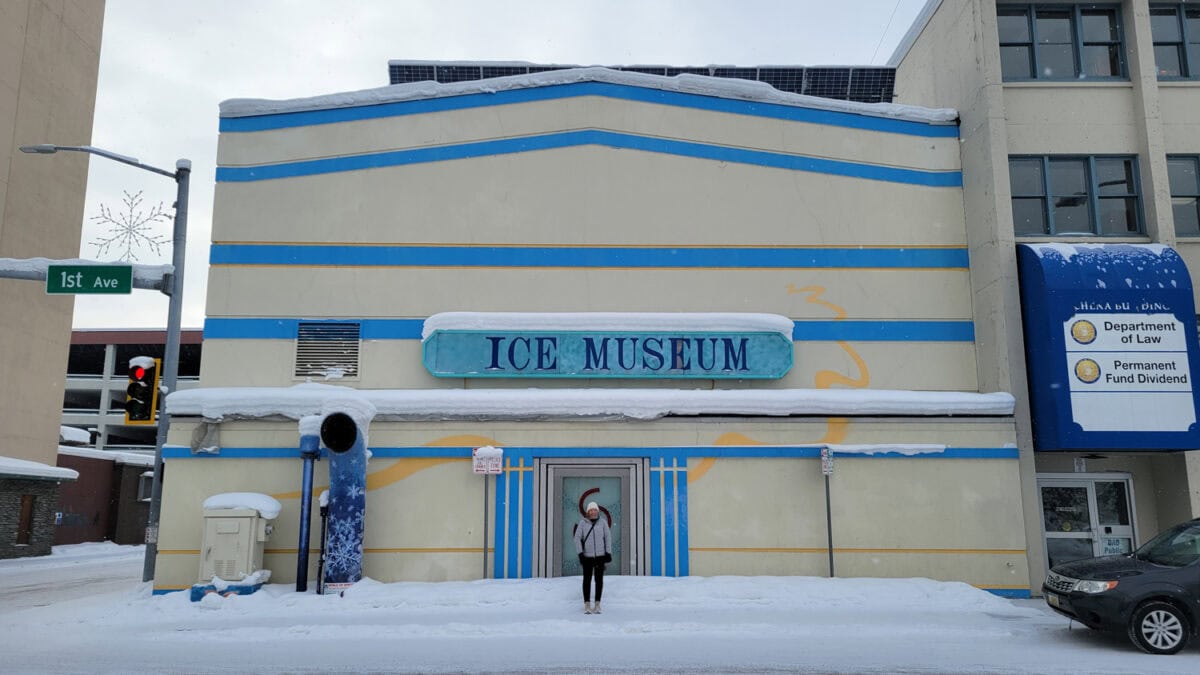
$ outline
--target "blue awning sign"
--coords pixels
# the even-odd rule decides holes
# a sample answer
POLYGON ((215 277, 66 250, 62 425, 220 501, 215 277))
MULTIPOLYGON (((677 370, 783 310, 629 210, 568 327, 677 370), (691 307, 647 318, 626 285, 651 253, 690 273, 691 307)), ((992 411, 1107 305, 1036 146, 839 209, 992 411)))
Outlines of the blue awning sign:
POLYGON ((1174 250, 1160 245, 1101 244, 1096 245, 1022 244, 1017 247, 1034 443, 1035 450, 1183 450, 1200 448, 1200 410, 1195 383, 1200 376, 1200 342, 1197 338, 1195 306, 1190 276, 1184 262, 1174 250))

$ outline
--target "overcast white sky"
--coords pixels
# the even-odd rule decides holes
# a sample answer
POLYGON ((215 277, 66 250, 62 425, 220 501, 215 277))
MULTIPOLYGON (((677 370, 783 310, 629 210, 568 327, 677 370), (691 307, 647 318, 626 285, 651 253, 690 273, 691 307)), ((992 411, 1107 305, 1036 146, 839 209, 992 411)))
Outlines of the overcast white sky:
MULTIPOLYGON (((157 0, 107 0, 92 144, 171 171, 179 157, 193 160, 183 327, 202 327, 211 223, 219 102, 232 98, 290 99, 387 85, 387 60, 507 60, 594 65, 657 64, 682 65, 857 65, 884 64, 926 0, 521 0, 504 3, 480 0, 359 0, 335 3, 318 0, 209 0, 205 2, 167 3, 157 0)), ((147 207, 162 202, 168 210, 176 191, 170 179, 93 156, 91 164, 80 258, 99 259, 93 242, 107 230, 92 221, 103 205, 120 210, 123 191, 143 191, 147 207)), ((158 292, 137 290, 132 297, 77 296, 75 327, 164 327, 168 300, 158 292)), ((170 263, 169 246, 156 255, 143 248, 138 263, 170 263)), ((170 238, 170 223, 164 222, 161 231, 170 238)), ((55 139, 29 139, 33 142, 62 142, 55 139)))

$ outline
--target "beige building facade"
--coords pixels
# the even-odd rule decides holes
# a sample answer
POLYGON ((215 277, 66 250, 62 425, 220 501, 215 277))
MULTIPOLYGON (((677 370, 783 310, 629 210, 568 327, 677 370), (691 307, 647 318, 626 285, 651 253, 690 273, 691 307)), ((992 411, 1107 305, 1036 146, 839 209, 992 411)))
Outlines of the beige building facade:
MULTIPOLYGON (((979 311, 974 297, 958 129, 953 110, 831 101, 788 94, 754 83, 580 69, 472 83, 406 85, 297 101, 231 101, 223 106, 201 387, 173 394, 155 591, 179 590, 198 582, 204 499, 226 492, 266 493, 284 505, 263 558, 274 582, 295 580, 298 552, 322 546, 315 522, 303 543, 301 438, 333 411, 353 414, 369 450, 362 517, 361 574, 382 581, 558 576, 575 573, 570 530, 586 497, 603 503, 620 538, 614 566, 623 574, 680 575, 748 574, 925 577, 962 581, 1005 595, 1029 595, 1030 570, 1014 397, 990 368, 977 362, 979 311), (504 451, 499 475, 473 474, 473 450, 487 445, 504 451), (582 370, 566 372, 573 343, 585 344, 582 370)), ((324 456, 310 496, 333 490, 324 456)))
MULTIPOLYGON (((78 256, 88 168, 85 155, 65 156, 50 162, 18 151, 21 145, 49 142, 84 146, 90 143, 97 81, 104 2, 17 0, 0 4, 0 258, 74 258, 78 256)), ((0 391, 0 456, 55 466, 67 354, 70 342, 73 301, 71 297, 49 297, 37 282, 0 278, 0 344, 0 380, 9 384, 0 391)), ((39 542, 53 541, 53 506, 34 506, 31 513, 48 513, 51 520, 37 526, 39 542)), ((20 494, 5 495, 5 499, 21 499, 20 494)), ((49 543, 35 549, 49 553, 49 543)))
MULTIPOLYGON (((1200 9, 1195 3, 1136 0, 1108 3, 965 1, 932 0, 890 60, 897 69, 896 102, 906 104, 951 107, 959 111, 967 246, 970 252, 979 385, 983 388, 1016 392, 1037 391, 1035 360, 1044 356, 1049 346, 1027 339, 1028 323, 1021 321, 1022 293, 1017 247, 1161 244, 1176 252, 1194 278, 1200 259, 1196 172, 1200 148, 1200 9), (1110 209, 1112 196, 1123 201, 1119 214, 1110 209)), ((1038 413, 1031 410, 1030 398, 1018 395, 1015 417, 1032 589, 1039 589, 1047 565, 1074 558, 1126 551, 1171 524, 1200 515, 1200 458, 1191 445, 1099 441, 1094 448, 1057 449, 1035 442, 1038 413)), ((1188 323, 1187 342, 1195 344, 1194 324, 1188 323)))

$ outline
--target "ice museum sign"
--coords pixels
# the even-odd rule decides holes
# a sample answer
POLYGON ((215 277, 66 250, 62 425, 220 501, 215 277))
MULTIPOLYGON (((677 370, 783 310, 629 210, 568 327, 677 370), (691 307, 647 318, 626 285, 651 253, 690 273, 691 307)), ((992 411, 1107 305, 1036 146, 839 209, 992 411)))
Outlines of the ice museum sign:
MULTIPOLYGON (((703 323, 682 318, 703 315, 481 315, 492 317, 531 317, 526 323, 547 325, 543 330, 530 326, 510 327, 520 320, 498 320, 496 329, 455 328, 425 327, 423 361, 430 374, 440 377, 484 378, 616 378, 707 379, 780 379, 793 364, 793 343, 781 330, 754 330, 763 327, 750 322, 746 330, 678 330, 703 323), (628 316, 638 320, 621 320, 628 316)), ((727 322, 712 322, 725 328, 727 322)), ((785 319, 788 333, 792 322, 785 319)), ((474 325, 459 320, 458 325, 474 325)), ((714 315, 724 317, 743 315, 714 315)))

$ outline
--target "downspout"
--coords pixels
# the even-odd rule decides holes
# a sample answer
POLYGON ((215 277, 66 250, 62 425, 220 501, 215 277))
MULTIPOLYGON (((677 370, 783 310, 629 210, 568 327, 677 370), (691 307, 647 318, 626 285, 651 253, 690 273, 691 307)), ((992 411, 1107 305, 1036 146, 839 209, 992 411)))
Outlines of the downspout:
MULTIPOLYGON (((302 428, 299 449, 303 464, 302 484, 301 489, 296 584, 296 592, 307 592, 310 543, 311 507, 313 484, 314 463, 318 459, 320 451, 320 437, 314 433, 304 433, 305 429, 302 428)), ((306 426, 302 421, 302 427, 306 426)))

